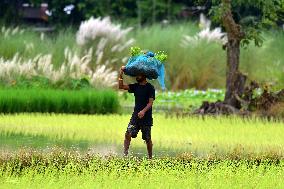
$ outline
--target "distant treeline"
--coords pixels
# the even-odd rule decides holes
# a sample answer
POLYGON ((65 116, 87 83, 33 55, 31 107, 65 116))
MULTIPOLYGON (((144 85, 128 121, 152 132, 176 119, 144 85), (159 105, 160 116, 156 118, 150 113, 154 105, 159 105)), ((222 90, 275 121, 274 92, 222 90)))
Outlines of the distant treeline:
POLYGON ((39 7, 43 3, 48 4, 49 16, 49 22, 54 23, 69 23, 77 24, 86 19, 92 16, 97 17, 102 16, 110 16, 116 19, 123 20, 133 23, 139 23, 143 24, 161 21, 165 19, 169 20, 186 18, 190 16, 191 12, 195 13, 196 10, 191 11, 190 7, 194 7, 194 0, 0 0, 0 19, 6 23, 15 22, 22 22, 21 8, 23 4, 33 4, 33 7, 39 7), (71 9, 70 13, 67 8, 71 9))
MULTIPOLYGON (((97 17, 110 16, 114 19, 119 20, 129 24, 149 24, 159 22, 166 20, 171 21, 184 20, 196 18, 201 12, 208 13, 208 11, 211 7, 211 1, 206 1, 203 7, 196 6, 196 3, 200 0, 0 0, 0 22, 7 24, 15 23, 16 24, 24 22, 23 16, 27 10, 27 6, 31 7, 31 5, 39 9, 42 3, 46 3, 48 5, 47 9, 48 23, 53 24, 72 24, 77 25, 82 21, 92 16, 97 17), (23 4, 26 4, 26 8, 23 8, 23 4)), ((238 7, 238 9, 233 9, 235 12, 236 19, 242 19, 245 17, 253 17, 257 19, 259 12, 257 7, 238 7)), ((36 14, 35 11, 29 9, 31 14, 36 14)), ((46 10, 41 11, 45 14, 46 10)))

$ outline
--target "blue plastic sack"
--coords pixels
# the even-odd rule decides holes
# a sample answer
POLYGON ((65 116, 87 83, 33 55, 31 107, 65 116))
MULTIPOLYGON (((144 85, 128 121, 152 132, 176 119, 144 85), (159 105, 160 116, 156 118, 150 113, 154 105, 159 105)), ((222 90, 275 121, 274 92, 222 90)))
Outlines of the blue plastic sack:
POLYGON ((163 64, 158 60, 154 57, 154 53, 150 52, 146 53, 148 54, 137 55, 139 56, 133 56, 131 57, 126 65, 125 70, 125 74, 134 77, 140 74, 142 74, 146 76, 149 80, 157 79, 163 90, 165 89, 165 81, 164 83, 165 77, 165 69, 163 64))

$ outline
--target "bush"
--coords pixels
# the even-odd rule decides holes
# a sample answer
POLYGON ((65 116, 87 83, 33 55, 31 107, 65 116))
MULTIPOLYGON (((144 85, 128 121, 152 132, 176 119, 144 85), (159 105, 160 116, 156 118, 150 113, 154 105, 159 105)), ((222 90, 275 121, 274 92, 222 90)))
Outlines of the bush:
POLYGON ((266 113, 268 116, 278 118, 284 118, 284 102, 280 102, 276 104, 271 107, 266 113))
POLYGON ((119 104, 117 95, 114 91, 110 90, 65 90, 43 89, 0 89, 0 112, 5 113, 33 112, 65 113, 84 114, 99 114, 114 113, 118 111, 119 104))

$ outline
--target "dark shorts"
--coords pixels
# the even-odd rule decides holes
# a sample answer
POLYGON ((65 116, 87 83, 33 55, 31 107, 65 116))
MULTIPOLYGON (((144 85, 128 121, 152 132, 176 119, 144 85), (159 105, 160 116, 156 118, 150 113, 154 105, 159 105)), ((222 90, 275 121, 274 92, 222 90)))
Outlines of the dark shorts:
POLYGON ((146 141, 147 143, 150 139, 151 141, 151 126, 142 126, 129 124, 127 128, 127 129, 126 133, 127 132, 130 134, 132 138, 136 138, 139 131, 140 129, 142 133, 142 139, 146 141))

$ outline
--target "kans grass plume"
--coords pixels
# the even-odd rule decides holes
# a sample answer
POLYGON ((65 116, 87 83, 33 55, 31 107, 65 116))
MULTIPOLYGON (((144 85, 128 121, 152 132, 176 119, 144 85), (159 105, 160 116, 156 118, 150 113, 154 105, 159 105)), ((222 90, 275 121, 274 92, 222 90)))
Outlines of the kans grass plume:
POLYGON ((182 47, 186 47, 192 45, 196 45, 202 41, 205 41, 209 43, 211 42, 215 42, 223 44, 227 43, 227 34, 222 32, 221 28, 219 27, 216 28, 212 30, 210 29, 211 25, 211 21, 206 18, 202 13, 200 16, 200 21, 199 26, 201 29, 202 30, 195 35, 194 36, 184 35, 182 41, 181 40, 181 45, 182 47))
POLYGON ((41 76, 47 78, 54 83, 68 79, 68 78, 79 79, 86 77, 90 79, 92 86, 97 87, 113 87, 116 82, 117 72, 107 68, 105 65, 99 65, 93 70, 89 65, 92 60, 91 54, 93 53, 91 48, 85 55, 81 57, 76 53, 72 52, 70 49, 66 48, 64 53, 65 57, 64 61, 58 69, 55 69, 52 63, 52 54, 42 55, 37 55, 35 58, 26 60, 22 58, 17 54, 10 60, 6 60, 0 57, 0 79, 5 82, 9 83, 19 77, 31 78, 34 76, 41 76))
POLYGON ((76 37, 77 44, 83 49, 87 49, 91 48, 96 49, 94 56, 96 60, 95 64, 103 64, 107 65, 111 64, 115 67, 122 63, 120 62, 126 63, 127 59, 125 51, 128 51, 129 47, 134 43, 135 39, 128 39, 127 35, 132 29, 131 27, 124 29, 121 28, 121 25, 112 23, 110 17, 100 18, 93 18, 93 17, 81 23, 79 30, 76 37))
POLYGON ((6 38, 12 36, 14 36, 20 34, 20 35, 24 33, 26 31, 23 29, 19 29, 19 27, 11 28, 7 28, 4 26, 3 26, 0 31, 1 35, 3 35, 5 39, 6 38))
MULTIPOLYGON (((89 20, 82 22, 76 36, 77 43, 81 49, 80 53, 71 51, 68 47, 65 48, 64 55, 64 61, 59 68, 54 68, 52 61, 53 56, 49 54, 44 55, 40 54, 30 59, 25 59, 16 54, 10 59, 5 59, 0 56, 0 78, 2 81, 9 82, 13 81, 19 77, 31 78, 34 76, 41 76, 47 78, 54 83, 65 80, 69 78, 77 79, 88 78, 93 87, 112 87, 116 85, 117 72, 111 69, 120 63, 127 61, 127 57, 123 55, 123 51, 128 49, 134 42, 134 39, 127 39, 127 35, 131 30, 132 28, 121 29, 121 25, 112 24, 109 17, 105 18, 90 18, 89 20)), ((25 31, 18 28, 13 29, 2 27, 0 32, 7 37, 11 37, 16 34, 21 34, 25 31)), ((25 47, 27 52, 33 50, 35 44, 25 42, 25 47)), ((44 42, 44 35, 42 34, 40 38, 44 42)))

